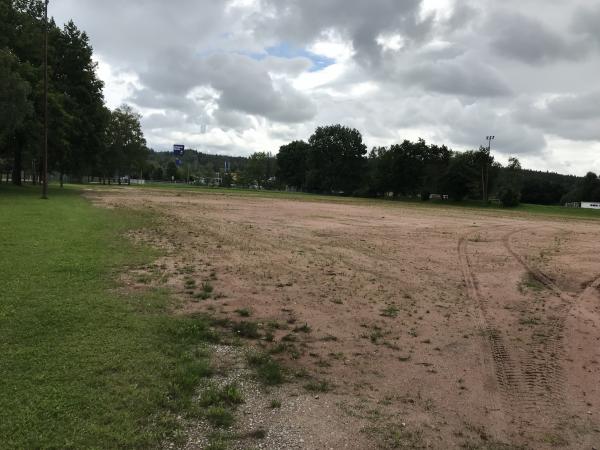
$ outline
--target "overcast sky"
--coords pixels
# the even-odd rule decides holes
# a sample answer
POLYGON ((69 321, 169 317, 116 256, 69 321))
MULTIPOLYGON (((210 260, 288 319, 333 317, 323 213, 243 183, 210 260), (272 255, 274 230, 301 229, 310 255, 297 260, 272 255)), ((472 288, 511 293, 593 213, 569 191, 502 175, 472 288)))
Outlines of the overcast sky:
POLYGON ((502 163, 510 156, 518 156, 526 167, 581 175, 589 170, 600 171, 600 2, 596 0, 310 0, 102 0, 51 0, 50 11, 59 24, 71 19, 90 36, 99 64, 99 75, 106 82, 105 95, 110 108, 126 101, 143 114, 143 128, 150 147, 165 151, 178 142, 205 152, 247 155, 255 151, 277 152, 280 145, 295 139, 307 139, 316 126, 337 123, 359 128, 369 148, 419 137, 460 150, 478 147, 489 133, 497 136, 492 146, 502 163))

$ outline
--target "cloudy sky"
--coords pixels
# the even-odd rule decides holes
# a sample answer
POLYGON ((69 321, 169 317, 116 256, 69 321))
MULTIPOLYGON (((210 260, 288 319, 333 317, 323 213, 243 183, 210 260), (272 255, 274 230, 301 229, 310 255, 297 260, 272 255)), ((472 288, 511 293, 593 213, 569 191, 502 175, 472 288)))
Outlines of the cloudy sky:
POLYGON ((595 0, 295 0, 51 0, 50 12, 60 24, 71 18, 89 34, 99 63, 99 75, 106 82, 105 95, 110 108, 127 101, 143 114, 143 127, 150 146, 163 151, 178 143, 207 152, 246 155, 258 150, 276 152, 280 145, 295 139, 307 139, 317 125, 340 123, 360 129, 369 148, 419 137, 460 150, 478 147, 489 133, 495 135, 495 155, 502 161, 517 155, 526 167, 577 174, 600 168, 600 3, 595 0))

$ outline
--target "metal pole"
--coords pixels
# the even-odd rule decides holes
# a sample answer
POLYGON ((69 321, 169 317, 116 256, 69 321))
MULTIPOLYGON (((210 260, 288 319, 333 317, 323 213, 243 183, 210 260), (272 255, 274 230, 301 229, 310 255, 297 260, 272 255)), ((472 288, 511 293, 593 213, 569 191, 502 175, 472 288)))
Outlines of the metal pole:
MULTIPOLYGON (((486 161, 486 170, 485 185, 484 190, 485 188, 485 201, 489 200, 488 199, 489 179, 489 161, 490 160, 486 161)), ((491 143, 495 138, 495 136, 487 136, 486 138, 488 141, 488 155, 490 155, 491 151, 491 143)))
POLYGON ((44 71, 44 133, 43 176, 42 199, 48 199, 48 66, 48 6, 49 0, 45 0, 44 21, 44 65, 43 69, 44 71))

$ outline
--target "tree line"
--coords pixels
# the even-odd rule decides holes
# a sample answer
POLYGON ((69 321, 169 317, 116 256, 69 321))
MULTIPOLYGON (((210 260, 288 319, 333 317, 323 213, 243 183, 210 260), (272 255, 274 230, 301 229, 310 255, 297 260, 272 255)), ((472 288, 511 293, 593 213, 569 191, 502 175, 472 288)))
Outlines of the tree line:
POLYGON ((208 179, 216 173, 221 173, 220 184, 226 187, 232 186, 268 189, 285 189, 305 192, 373 197, 412 198, 428 199, 439 198, 457 201, 472 199, 486 202, 493 198, 507 206, 513 206, 521 202, 551 205, 586 199, 593 201, 597 177, 590 173, 585 178, 523 169, 517 158, 510 158, 508 164, 504 166, 497 162, 488 149, 483 147, 465 152, 456 152, 443 145, 428 144, 422 139, 412 142, 408 140, 386 147, 376 147, 368 151, 358 130, 340 125, 318 127, 308 141, 294 141, 282 146, 276 156, 266 152, 256 152, 248 158, 206 154, 192 150, 187 151, 181 169, 175 166, 172 155, 153 151, 149 163, 149 174, 157 173, 167 180, 174 179, 196 182, 200 179, 208 179), (226 163, 231 171, 224 175, 226 163))
MULTIPOLYGON (((147 149, 140 123, 140 116, 125 105, 111 112, 104 104, 103 83, 97 76, 97 65, 93 60, 93 51, 87 34, 83 32, 71 21, 59 28, 52 18, 48 24, 48 135, 49 171, 57 173, 62 183, 65 174, 78 181, 91 175, 107 181, 140 169, 147 158, 147 149)), ((44 99, 43 42, 46 23, 44 19, 44 2, 39 0, 0 0, 0 173, 17 185, 21 184, 24 176, 35 182, 41 178, 43 141, 44 99)))
POLYGON ((591 172, 584 179, 554 173, 523 170, 517 158, 510 158, 507 166, 502 166, 485 147, 464 152, 456 152, 443 145, 428 144, 421 139, 414 143, 408 140, 386 147, 375 147, 368 153, 359 131, 338 125, 318 128, 308 141, 295 141, 281 147, 277 157, 279 183, 297 190, 311 192, 336 193, 374 197, 404 197, 428 200, 433 197, 458 201, 469 199, 477 199, 487 202, 493 197, 506 206, 514 206, 521 202, 544 204, 557 204, 569 201, 594 200, 600 194, 598 177, 591 172))

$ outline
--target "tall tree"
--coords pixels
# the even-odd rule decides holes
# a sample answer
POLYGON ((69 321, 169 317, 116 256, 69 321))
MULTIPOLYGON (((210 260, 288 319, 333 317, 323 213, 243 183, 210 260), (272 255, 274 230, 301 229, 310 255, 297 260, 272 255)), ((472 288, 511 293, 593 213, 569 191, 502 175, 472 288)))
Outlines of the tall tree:
POLYGON ((131 177, 132 174, 137 174, 143 168, 148 152, 140 121, 142 116, 137 113, 128 105, 123 105, 111 113, 107 131, 106 151, 103 156, 103 167, 105 176, 111 177, 116 175, 120 183, 122 177, 126 176, 131 177))
POLYGON ((276 160, 271 153, 263 152, 256 152, 250 156, 242 177, 245 184, 255 184, 261 188, 268 188, 272 187, 272 179, 276 172, 276 160))
POLYGON ((311 147, 307 161, 307 176, 306 183, 308 188, 312 190, 331 193, 340 191, 351 195, 361 184, 366 164, 365 156, 367 152, 366 147, 363 143, 361 134, 358 130, 339 125, 318 127, 310 138, 309 143, 311 147))
POLYGON ((19 62, 17 58, 13 53, 6 49, 0 49, 0 149, 6 149, 7 140, 11 138, 19 128, 21 128, 26 118, 32 114, 33 110, 33 106, 29 98, 31 90, 30 84, 22 78, 19 72, 19 62))
POLYGON ((67 172, 77 176, 92 172, 97 164, 97 160, 103 149, 103 137, 109 118, 104 104, 103 91, 103 82, 97 78, 97 64, 93 60, 93 51, 86 33, 80 31, 71 20, 65 25, 56 42, 56 54, 54 72, 54 84, 57 91, 61 92, 64 97, 64 109, 70 120, 69 125, 62 148, 56 150, 57 169, 62 174, 67 172))
POLYGON ((278 170, 277 174, 279 181, 283 184, 297 189, 302 190, 305 185, 307 160, 311 146, 304 141, 294 141, 281 147, 277 156, 277 160, 278 170))

